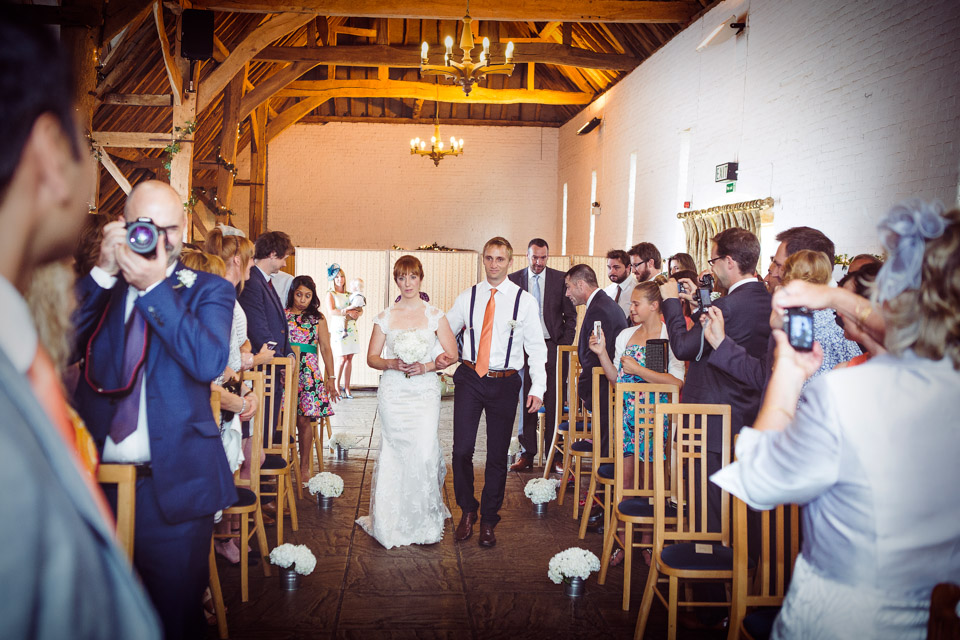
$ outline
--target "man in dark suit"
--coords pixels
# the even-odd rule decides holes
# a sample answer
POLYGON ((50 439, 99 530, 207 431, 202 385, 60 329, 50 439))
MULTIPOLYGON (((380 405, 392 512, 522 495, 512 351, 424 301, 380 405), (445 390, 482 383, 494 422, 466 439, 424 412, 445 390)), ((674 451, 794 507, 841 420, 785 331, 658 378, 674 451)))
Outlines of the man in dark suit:
MULTIPOLYGON (((593 367, 601 367, 599 357, 589 349, 589 338, 594 329, 595 323, 599 322, 604 336, 608 355, 613 361, 615 341, 620 332, 628 326, 626 319, 619 305, 603 291, 599 289, 596 275, 592 268, 585 264, 578 264, 568 270, 565 277, 566 295, 576 306, 587 305, 578 340, 578 358, 582 368, 578 381, 578 395, 588 410, 593 409, 592 384, 593 367)), ((601 450, 604 456, 608 455, 608 446, 609 402, 600 402, 601 450)), ((605 376, 600 377, 600 388, 601 398, 609 395, 608 383, 605 376)))
MULTIPOLYGON (((756 267, 761 247, 755 235, 743 229, 731 228, 716 235, 712 242, 710 265, 717 284, 727 290, 728 294, 712 303, 722 314, 727 337, 756 359, 765 357, 770 330, 771 297, 762 283, 756 279, 756 267)), ((731 409, 731 442, 742 426, 752 424, 758 412, 761 396, 752 383, 720 370, 711 363, 712 347, 704 338, 699 314, 695 314, 693 327, 687 330, 676 281, 672 278, 660 288, 664 301, 662 307, 672 349, 677 358, 691 362, 684 384, 682 401, 688 403, 730 404, 731 409)), ((721 467, 722 428, 719 416, 709 419, 707 428, 708 473, 712 474, 721 467)), ((721 491, 717 485, 708 482, 708 528, 719 532, 720 523, 721 491)), ((686 292, 696 291, 696 283, 683 278, 686 292)), ((691 293, 683 293, 685 297, 692 300, 691 293)))
POLYGON ((128 197, 124 213, 127 223, 148 217, 156 227, 155 255, 134 253, 126 239, 124 222, 111 222, 105 226, 98 265, 78 283, 77 343, 84 356, 83 373, 76 392, 76 409, 87 424, 104 461, 137 465, 134 563, 156 607, 168 638, 205 637, 206 625, 199 605, 208 580, 208 556, 215 512, 235 503, 237 494, 210 405, 210 383, 226 368, 235 295, 228 281, 211 274, 187 270, 178 260, 186 218, 181 197, 166 183, 149 181, 138 184, 128 197))
POLYGON ((71 255, 87 213, 87 197, 92 191, 91 157, 75 123, 70 84, 70 62, 53 31, 45 26, 15 23, 6 13, 0 16, 0 63, 5 83, 17 89, 0 93, 0 239, 0 309, 0 485, 4 488, 0 509, 0 637, 48 640, 63 638, 160 638, 159 620, 124 555, 115 542, 107 506, 78 444, 54 363, 46 348, 62 337, 49 329, 64 326, 65 298, 46 287, 33 289, 52 303, 32 312, 23 296, 40 268, 71 255), (37 328, 46 323, 46 336, 37 328))
POLYGON ((248 336, 254 353, 258 352, 265 343, 272 342, 276 343, 273 351, 284 357, 291 353, 288 338, 288 326, 284 310, 285 301, 281 301, 277 292, 271 283, 271 277, 285 267, 287 258, 294 253, 294 248, 288 235, 284 232, 272 231, 260 235, 255 243, 254 268, 240 295, 238 300, 246 315, 248 336))
MULTIPOLYGON (((544 443, 547 448, 552 441, 556 421, 556 358, 558 345, 572 345, 575 336, 577 315, 575 307, 565 295, 564 273, 546 266, 549 253, 548 243, 539 237, 529 241, 527 254, 528 268, 512 272, 508 277, 522 289, 532 294, 539 304, 541 325, 547 348, 546 377, 547 385, 543 401, 545 416, 544 443)), ((519 460, 511 466, 510 471, 518 471, 532 468, 533 460, 538 452, 537 431, 538 413, 523 412, 520 424, 519 440, 522 448, 519 460)), ((526 396, 532 384, 529 371, 524 367, 524 384, 521 398, 526 396)))

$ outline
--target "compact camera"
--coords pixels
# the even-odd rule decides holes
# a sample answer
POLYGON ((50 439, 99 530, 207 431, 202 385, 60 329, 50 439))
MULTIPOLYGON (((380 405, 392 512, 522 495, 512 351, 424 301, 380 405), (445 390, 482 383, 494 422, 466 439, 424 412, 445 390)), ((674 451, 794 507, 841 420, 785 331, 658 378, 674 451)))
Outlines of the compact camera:
POLYGON ((602 332, 602 324, 599 320, 594 322, 593 331, 594 336, 599 340, 602 332))
POLYGON ((126 242, 132 251, 147 258, 155 258, 157 245, 160 239, 161 232, 151 218, 141 217, 134 221, 126 224, 126 242))
POLYGON ((784 330, 788 337, 789 343, 791 347, 798 351, 812 351, 814 340, 814 323, 813 312, 804 307, 794 307, 792 308, 787 308, 784 319, 784 330))
POLYGON ((712 292, 714 285, 714 280, 712 274, 704 274, 700 280, 700 285, 696 290, 694 298, 698 305, 701 313, 712 306, 712 292))

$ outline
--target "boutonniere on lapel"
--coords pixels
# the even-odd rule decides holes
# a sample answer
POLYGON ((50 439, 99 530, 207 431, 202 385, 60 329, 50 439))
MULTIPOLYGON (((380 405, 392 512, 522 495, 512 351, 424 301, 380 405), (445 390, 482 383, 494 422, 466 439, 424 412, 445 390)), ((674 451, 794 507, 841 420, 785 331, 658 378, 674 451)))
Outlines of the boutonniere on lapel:
POLYGON ((509 325, 511 336, 517 328, 521 326, 521 322, 520 321, 511 319, 507 323, 508 327, 509 325))
POLYGON ((183 287, 190 288, 196 283, 197 275, 195 272, 188 269, 182 269, 177 273, 177 277, 179 284, 174 286, 174 289, 178 289, 183 287))

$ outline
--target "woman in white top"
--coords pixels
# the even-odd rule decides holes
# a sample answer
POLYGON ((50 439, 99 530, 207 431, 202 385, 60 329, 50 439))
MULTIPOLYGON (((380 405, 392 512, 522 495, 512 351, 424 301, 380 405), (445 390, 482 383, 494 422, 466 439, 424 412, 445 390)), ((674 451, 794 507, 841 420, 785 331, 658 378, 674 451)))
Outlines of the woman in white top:
MULTIPOLYGON (((862 365, 820 375, 803 390, 804 403, 796 404, 805 380, 820 367, 822 353, 817 343, 811 352, 794 351, 782 330, 772 332, 777 344, 775 367, 754 428, 742 428, 736 445, 737 461, 713 475, 711 480, 759 510, 783 503, 802 504, 803 546, 782 608, 774 624, 772 638, 925 638, 932 587, 941 582, 960 582, 960 425, 956 414, 960 403, 960 209, 943 214, 942 207, 915 201, 896 207, 879 226, 888 258, 874 282, 872 302, 860 298, 844 321, 867 327, 883 317, 887 352, 862 365)), ((843 290, 794 281, 773 295, 774 309, 840 307, 838 299, 857 296, 843 290)))

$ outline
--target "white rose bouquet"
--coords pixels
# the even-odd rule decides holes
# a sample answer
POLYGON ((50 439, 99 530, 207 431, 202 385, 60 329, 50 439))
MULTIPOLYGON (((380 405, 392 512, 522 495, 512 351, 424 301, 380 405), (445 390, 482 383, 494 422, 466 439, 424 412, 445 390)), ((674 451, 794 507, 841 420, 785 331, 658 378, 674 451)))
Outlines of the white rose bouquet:
POLYGON ((290 569, 292 566, 299 575, 309 575, 314 569, 316 565, 316 559, 314 555, 308 547, 304 545, 295 545, 286 543, 276 547, 270 552, 269 557, 271 563, 282 568, 290 569))
POLYGON ((600 569, 600 561, 594 553, 578 547, 571 547, 553 556, 549 562, 548 577, 556 584, 575 578, 587 579, 590 573, 600 569))
POLYGON ((326 497, 338 497, 343 494, 344 484, 342 479, 339 475, 328 472, 322 472, 315 475, 307 482, 303 484, 313 496, 319 493, 326 497))
POLYGON ((552 478, 548 479, 542 478, 532 478, 526 485, 524 491, 526 497, 530 498, 534 504, 544 504, 556 498, 556 489, 559 484, 559 480, 552 478))
MULTIPOLYGON (((431 344, 421 334, 418 330, 407 330, 399 333, 394 340, 393 349, 398 358, 406 364, 414 364, 420 362, 428 355, 431 344)), ((409 377, 408 373, 405 377, 409 377)))

